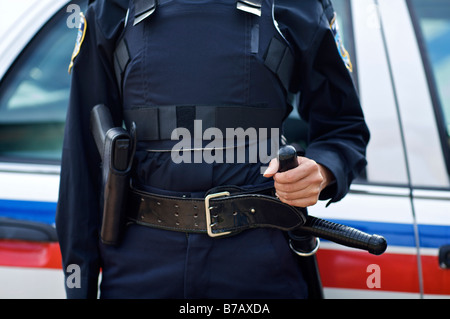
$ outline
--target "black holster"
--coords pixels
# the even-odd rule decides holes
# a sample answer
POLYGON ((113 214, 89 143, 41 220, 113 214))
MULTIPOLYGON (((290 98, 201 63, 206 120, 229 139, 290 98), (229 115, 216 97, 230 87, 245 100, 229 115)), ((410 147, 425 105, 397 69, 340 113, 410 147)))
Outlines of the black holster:
POLYGON ((119 243, 125 223, 125 212, 129 187, 131 168, 136 147, 135 126, 133 122, 130 132, 121 127, 114 127, 111 115, 109 109, 104 105, 96 105, 91 112, 91 130, 93 135, 102 160, 102 186, 103 198, 102 202, 103 210, 103 214, 101 232, 101 239, 104 244, 115 245, 119 243))

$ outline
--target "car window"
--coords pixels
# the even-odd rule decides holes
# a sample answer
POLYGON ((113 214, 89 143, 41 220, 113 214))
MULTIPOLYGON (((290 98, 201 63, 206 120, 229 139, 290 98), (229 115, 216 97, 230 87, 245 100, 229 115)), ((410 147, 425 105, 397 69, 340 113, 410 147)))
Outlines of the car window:
POLYGON ((67 71, 76 36, 76 29, 70 28, 66 25, 67 14, 64 7, 34 38, 12 66, 2 81, 0 87, 0 159, 5 160, 59 161, 61 154, 65 117, 69 95, 70 78, 67 71))
POLYGON ((450 169, 449 149, 450 143, 450 39, 450 8, 448 0, 410 0, 409 3, 416 30, 421 47, 424 60, 425 67, 427 71, 434 104, 443 139, 444 153, 447 154, 447 165, 450 169))

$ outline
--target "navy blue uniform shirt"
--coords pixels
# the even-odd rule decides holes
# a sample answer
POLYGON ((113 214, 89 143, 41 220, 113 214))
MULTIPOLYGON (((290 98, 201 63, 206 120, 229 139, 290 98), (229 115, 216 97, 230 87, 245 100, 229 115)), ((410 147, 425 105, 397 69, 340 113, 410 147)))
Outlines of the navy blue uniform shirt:
MULTIPOLYGON (((281 235, 266 231, 253 231, 216 242, 206 236, 189 236, 131 227, 121 248, 109 248, 99 243, 99 228, 101 224, 100 181, 101 161, 89 128, 90 111, 97 103, 109 106, 117 127, 122 125, 123 110, 146 106, 183 104, 192 105, 267 105, 280 108, 280 112, 287 112, 286 102, 287 94, 273 73, 261 63, 271 38, 275 36, 282 40, 281 33, 291 46, 296 62, 295 77, 291 89, 301 92, 298 112, 308 124, 308 145, 305 156, 327 167, 334 175, 336 182, 322 192, 320 199, 336 202, 346 195, 353 180, 366 165, 365 154, 369 134, 351 77, 338 51, 329 21, 319 0, 275 0, 273 11, 279 30, 272 24, 272 0, 264 0, 260 18, 236 10, 236 1, 230 0, 193 2, 182 0, 162 1, 152 16, 132 27, 133 7, 125 0, 98 0, 89 6, 80 49, 73 62, 70 103, 67 116, 62 160, 60 190, 56 222, 64 269, 72 263, 80 266, 81 288, 67 288, 68 298, 97 298, 99 270, 103 267, 104 297, 121 297, 121 292, 133 297, 133 291, 121 290, 126 285, 134 285, 136 297, 151 289, 150 280, 172 281, 175 288, 148 295, 167 297, 216 297, 214 285, 225 285, 234 279, 237 288, 225 297, 272 297, 270 289, 286 290, 285 296, 301 297, 301 293, 287 284, 279 285, 280 279, 275 276, 265 286, 261 279, 271 275, 269 271, 244 283, 254 269, 268 267, 262 259, 253 255, 255 250, 267 255, 262 244, 266 242, 276 254, 283 250, 284 271, 301 286, 301 279, 288 256, 289 248, 282 248, 281 235), (123 85, 119 90, 113 64, 113 54, 120 36, 127 38, 131 59, 124 75, 123 85), (187 294, 186 286, 198 275, 198 291, 187 294), (254 284, 260 293, 239 295, 239 291, 254 284), (210 246, 196 256, 195 251, 182 248, 185 243, 188 248, 210 246), (242 240, 248 244, 242 244, 242 256, 232 251, 242 240), (202 273, 188 277, 189 269, 203 268, 202 273), (225 277, 220 280, 211 274, 221 268, 225 277), (165 243, 164 255, 150 255, 165 243), (171 253, 186 259, 171 264, 171 253), (154 273, 144 273, 158 261, 154 273), (122 264, 134 263, 136 268, 129 270, 122 264), (251 42, 255 31, 259 33, 258 42, 251 42), (186 291, 180 295, 172 295, 175 289, 186 291), (237 259, 248 267, 236 267, 237 259), (142 277, 130 274, 142 270, 142 277), (128 7, 130 12, 124 29, 128 7), (259 242, 258 249, 250 245, 259 242), (232 268, 233 273, 224 274, 232 268)), ((218 185, 255 185, 267 181, 261 174, 259 164, 174 164, 168 153, 147 152, 146 148, 160 146, 140 144, 135 159, 134 177, 140 185, 153 189, 175 192, 204 192, 218 185)))

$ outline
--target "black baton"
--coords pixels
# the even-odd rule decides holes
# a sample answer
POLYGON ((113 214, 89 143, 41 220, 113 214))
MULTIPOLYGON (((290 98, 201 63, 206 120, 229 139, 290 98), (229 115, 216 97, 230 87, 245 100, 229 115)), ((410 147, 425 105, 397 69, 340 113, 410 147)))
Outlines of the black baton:
MULTIPOLYGON (((308 216, 304 225, 292 232, 291 238, 300 237, 307 235, 318 237, 349 247, 365 250, 374 255, 380 255, 384 253, 387 247, 387 243, 384 237, 375 234, 371 235, 354 228, 344 225, 332 222, 311 216, 308 216)), ((279 151, 278 157, 279 161, 279 172, 284 172, 298 166, 297 153, 294 147, 290 146, 284 146, 279 151)))

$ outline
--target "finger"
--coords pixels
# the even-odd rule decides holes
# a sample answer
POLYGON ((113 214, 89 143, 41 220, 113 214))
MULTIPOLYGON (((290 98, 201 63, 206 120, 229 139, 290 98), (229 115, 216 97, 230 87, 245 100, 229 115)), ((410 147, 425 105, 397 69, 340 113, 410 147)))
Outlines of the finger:
POLYGON ((276 159, 272 159, 269 164, 269 166, 264 173, 263 176, 267 178, 272 177, 278 172, 279 167, 278 160, 276 159))
POLYGON ((299 161, 302 164, 295 168, 285 172, 277 174, 274 178, 275 182, 280 185, 287 184, 285 185, 294 184, 306 179, 308 183, 312 183, 316 182, 314 178, 320 176, 319 166, 314 161, 310 160, 306 161, 299 157, 299 161))
POLYGON ((320 192, 317 188, 309 188, 302 191, 291 193, 285 193, 277 191, 278 198, 283 202, 289 205, 299 207, 307 207, 315 205, 318 201, 320 192))
POLYGON ((279 189, 276 189, 276 194, 277 192, 278 197, 288 201, 291 201, 304 198, 313 197, 317 197, 320 193, 320 189, 319 185, 311 185, 311 184, 301 189, 297 189, 288 191, 284 191, 279 189))
POLYGON ((280 198, 281 201, 286 204, 295 207, 300 207, 305 208, 313 206, 317 204, 318 200, 318 198, 314 197, 306 197, 308 198, 304 198, 293 200, 288 200, 282 199, 280 198))
POLYGON ((276 182, 275 181, 274 186, 277 192, 283 195, 290 194, 295 194, 304 191, 310 187, 311 187, 311 183, 310 183, 306 180, 302 180, 295 183, 291 183, 281 184, 276 182))

